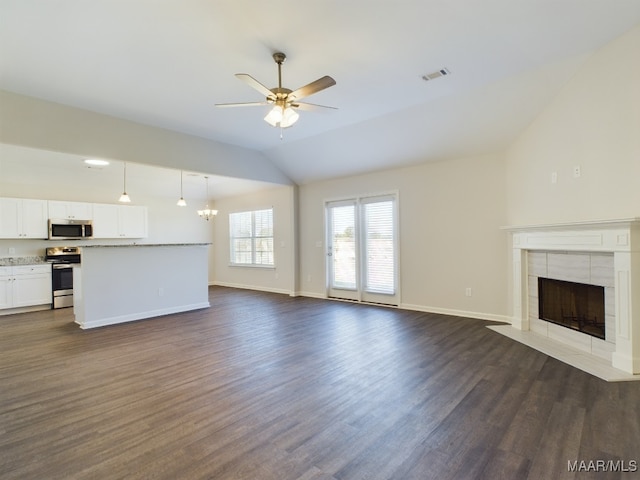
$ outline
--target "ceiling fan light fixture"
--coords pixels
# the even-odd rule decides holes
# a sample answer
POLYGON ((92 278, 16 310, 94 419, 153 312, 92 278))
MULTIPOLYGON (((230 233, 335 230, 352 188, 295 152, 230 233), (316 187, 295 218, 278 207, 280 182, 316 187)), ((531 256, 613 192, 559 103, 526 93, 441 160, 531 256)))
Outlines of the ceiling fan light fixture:
POLYGON ((278 69, 278 86, 270 89, 246 73, 237 73, 236 77, 245 82, 264 96, 265 100, 261 102, 229 103, 215 104, 219 107, 228 107, 274 105, 264 119, 269 125, 274 127, 287 128, 295 124, 299 118, 299 115, 293 106, 305 109, 327 108, 334 109, 336 108, 302 102, 298 101, 319 92, 336 84, 335 80, 329 76, 325 76, 295 90, 291 90, 282 86, 282 66, 287 56, 281 52, 277 52, 272 55, 278 69))
POLYGON ((265 121, 272 126, 275 127, 280 123, 283 117, 282 106, 274 106, 270 111, 264 118, 265 121))
POLYGON ((278 127, 285 128, 289 127, 296 123, 299 118, 299 114, 291 107, 276 106, 263 118, 267 123, 274 127, 278 127))
POLYGON ((285 128, 289 127, 296 123, 299 118, 299 114, 291 107, 287 107, 284 111, 282 116, 282 120, 280 122, 280 127, 285 128))

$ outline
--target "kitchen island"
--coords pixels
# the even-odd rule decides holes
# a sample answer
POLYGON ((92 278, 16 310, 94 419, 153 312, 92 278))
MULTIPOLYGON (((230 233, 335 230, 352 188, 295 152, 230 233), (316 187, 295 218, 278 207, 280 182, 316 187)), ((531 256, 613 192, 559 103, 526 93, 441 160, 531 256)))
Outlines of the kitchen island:
POLYGON ((208 294, 208 244, 140 244, 118 245, 91 245, 82 247, 82 263, 74 268, 74 309, 75 321, 83 329, 87 329, 209 307, 208 294))

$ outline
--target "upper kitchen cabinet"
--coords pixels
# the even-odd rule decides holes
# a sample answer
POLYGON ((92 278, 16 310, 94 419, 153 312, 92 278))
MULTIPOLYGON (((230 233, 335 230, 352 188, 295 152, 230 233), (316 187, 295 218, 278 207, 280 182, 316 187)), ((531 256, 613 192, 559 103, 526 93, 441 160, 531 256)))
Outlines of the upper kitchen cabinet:
POLYGON ((48 237, 47 224, 48 217, 47 200, 8 198, 0 198, 0 238, 7 239, 24 239, 28 238, 37 239, 45 239, 48 237))
POLYGON ((102 204, 93 204, 93 238, 143 238, 147 236, 147 208, 143 206, 133 206, 102 204))
POLYGON ((50 219, 63 219, 86 220, 93 220, 93 204, 89 203, 79 202, 53 201, 48 201, 48 215, 50 219))

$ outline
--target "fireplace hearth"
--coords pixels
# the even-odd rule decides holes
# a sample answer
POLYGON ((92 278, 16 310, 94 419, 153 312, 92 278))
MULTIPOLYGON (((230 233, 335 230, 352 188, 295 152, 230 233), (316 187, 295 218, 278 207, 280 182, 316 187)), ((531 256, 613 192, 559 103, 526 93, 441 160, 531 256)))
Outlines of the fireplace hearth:
POLYGON ((565 281, 541 277, 538 277, 538 302, 539 318, 604 340, 605 336, 605 289, 601 286, 565 281))

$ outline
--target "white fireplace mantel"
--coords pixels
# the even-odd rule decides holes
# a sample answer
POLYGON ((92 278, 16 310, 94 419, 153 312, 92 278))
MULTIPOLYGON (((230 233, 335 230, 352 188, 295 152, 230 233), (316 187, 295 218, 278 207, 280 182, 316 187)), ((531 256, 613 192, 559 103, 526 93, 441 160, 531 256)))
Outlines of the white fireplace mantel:
POLYGON ((640 374, 640 218, 623 219, 526 226, 503 227, 512 233, 513 263, 513 311, 512 326, 518 330, 529 331, 527 254, 531 251, 587 252, 611 252, 614 258, 615 302, 615 350, 611 355, 611 365, 615 368, 631 374, 640 374))

